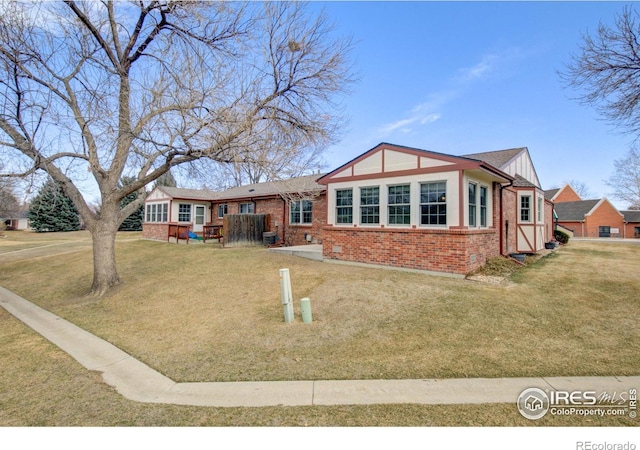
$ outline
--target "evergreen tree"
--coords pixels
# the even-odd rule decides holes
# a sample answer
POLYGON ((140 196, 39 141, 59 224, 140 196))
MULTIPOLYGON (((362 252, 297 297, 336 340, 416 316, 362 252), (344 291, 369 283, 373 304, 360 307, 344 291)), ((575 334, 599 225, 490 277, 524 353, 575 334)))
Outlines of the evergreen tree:
MULTIPOLYGON (((119 231, 142 231, 142 224, 144 216, 144 205, 142 205, 124 220, 119 227, 119 231)), ((138 192, 133 192, 123 198, 120 205, 121 209, 138 198, 138 192)), ((120 189, 136 180, 132 177, 123 177, 120 182, 120 189)))
POLYGON ((28 214, 32 228, 39 232, 75 231, 80 229, 80 221, 78 213, 71 199, 65 195, 61 187, 50 178, 43 186, 31 203, 28 214))
POLYGON ((154 184, 154 188, 159 186, 176 187, 177 187, 177 183, 171 171, 168 171, 157 179, 154 184))

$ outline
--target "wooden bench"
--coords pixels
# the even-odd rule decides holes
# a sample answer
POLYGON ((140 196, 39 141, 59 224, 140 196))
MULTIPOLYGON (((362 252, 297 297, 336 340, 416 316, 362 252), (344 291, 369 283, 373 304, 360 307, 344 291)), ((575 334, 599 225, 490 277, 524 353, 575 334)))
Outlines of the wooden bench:
POLYGON ((208 224, 203 226, 203 241, 205 244, 207 240, 216 239, 220 242, 223 237, 223 225, 218 225, 208 224))
POLYGON ((186 240, 187 245, 189 241, 189 232, 192 224, 184 224, 170 223, 168 227, 168 234, 167 241, 172 237, 176 238, 176 243, 178 243, 180 239, 186 240))

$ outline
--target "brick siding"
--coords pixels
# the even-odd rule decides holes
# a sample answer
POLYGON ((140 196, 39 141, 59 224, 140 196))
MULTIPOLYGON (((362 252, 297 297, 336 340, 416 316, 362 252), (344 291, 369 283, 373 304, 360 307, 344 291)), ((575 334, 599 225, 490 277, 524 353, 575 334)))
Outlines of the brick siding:
POLYGON ((168 223, 143 223, 142 237, 148 239, 161 240, 166 241, 168 233, 168 223))
POLYGON ((324 230, 323 257, 329 259, 374 264, 464 275, 476 270, 486 263, 487 259, 499 256, 499 232, 496 228, 477 230, 396 229, 385 229, 379 228, 369 229, 364 227, 352 228, 326 226, 324 230))

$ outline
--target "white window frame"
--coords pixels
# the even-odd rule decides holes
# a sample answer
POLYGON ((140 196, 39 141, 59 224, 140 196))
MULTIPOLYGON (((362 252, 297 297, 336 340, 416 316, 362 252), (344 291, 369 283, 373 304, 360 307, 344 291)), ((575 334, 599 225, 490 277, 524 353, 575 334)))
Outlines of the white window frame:
POLYGON ((192 219, 192 204, 188 203, 179 203, 178 206, 178 222, 181 223, 191 223, 192 219), (182 220, 185 219, 188 214, 188 220, 182 220))
POLYGON ((313 202, 310 200, 290 200, 289 217, 289 223, 292 225, 312 225, 313 221, 313 202), (297 216, 297 220, 294 219, 294 214, 298 215, 297 216))
MULTIPOLYGON (((365 226, 379 226, 381 222, 381 212, 380 208, 381 200, 381 193, 380 186, 364 186, 359 188, 360 199, 359 220, 360 225, 365 226), (367 190, 374 190, 377 189, 377 203, 363 203, 363 192, 367 190), (377 221, 373 222, 363 222, 363 216, 364 210, 372 207, 374 212, 377 207, 377 221)), ((375 212, 367 215, 367 217, 371 216, 372 218, 376 216, 375 212)))
POLYGON ((168 223, 168 203, 147 203, 145 211, 145 222, 150 223, 168 223))
POLYGON ((529 194, 523 194, 519 196, 518 205, 518 218, 520 223, 533 223, 533 210, 532 212, 533 203, 532 201, 533 195, 529 194), (523 200, 527 199, 528 204, 525 208, 523 205, 523 200), (527 219, 523 218, 523 213, 526 211, 527 219))
POLYGON ((399 184, 387 185, 387 223, 391 226, 410 226, 412 221, 411 210, 412 212, 412 200, 411 183, 403 183, 399 184), (404 208, 408 206, 408 214, 403 213, 399 214, 391 214, 391 208, 404 208), (398 218, 401 217, 405 219, 408 218, 408 223, 391 223, 391 216, 398 218), (391 198, 397 199, 398 196, 403 196, 408 195, 408 202, 403 198, 403 201, 398 203, 391 203, 391 198), (392 188, 408 188, 408 193, 404 192, 391 194, 392 188))
MULTIPOLYGON (((418 223, 423 227, 446 227, 448 223, 448 216, 447 209, 448 211, 447 194, 447 184, 446 180, 436 180, 438 181, 419 182, 420 187, 418 200, 419 212, 418 223), (444 185, 444 190, 441 195, 432 202, 428 198, 423 203, 422 198, 423 193, 421 188, 424 186, 434 186, 436 185, 444 185), (425 214, 423 212, 423 207, 436 207, 439 208, 444 205, 444 216, 445 224, 433 223, 423 223, 423 217, 434 217, 438 218, 443 216, 439 211, 434 215, 429 213, 425 214)), ((429 191, 426 195, 430 195, 429 191)))
POLYGON ((218 218, 224 218, 224 215, 226 215, 228 211, 228 207, 227 203, 220 203, 222 204, 218 204, 217 211, 218 209, 218 218), (222 216, 221 214, 222 211, 222 216))
POLYGON ((354 204, 353 188, 348 188, 344 189, 335 189, 336 207, 336 213, 335 221, 336 225, 353 224, 353 212, 354 204), (338 192, 350 192, 351 196, 351 202, 348 204, 338 204, 343 200, 347 199, 339 199, 338 192), (346 216, 352 218, 348 221, 339 221, 346 216), (342 210, 343 214, 339 214, 342 210), (347 211, 349 212, 347 215, 347 211))
POLYGON ((240 203, 238 207, 239 214, 255 214, 255 204, 252 202, 243 202, 245 203, 240 203), (245 208, 249 210, 244 212, 243 211, 243 207, 247 207, 245 208))
POLYGON ((478 187, 478 183, 474 182, 469 182, 467 190, 468 212, 468 225, 470 228, 474 228, 478 227, 478 194, 479 190, 478 187), (474 190, 472 199, 471 190, 472 185, 474 190), (473 206, 473 212, 471 211, 473 206))

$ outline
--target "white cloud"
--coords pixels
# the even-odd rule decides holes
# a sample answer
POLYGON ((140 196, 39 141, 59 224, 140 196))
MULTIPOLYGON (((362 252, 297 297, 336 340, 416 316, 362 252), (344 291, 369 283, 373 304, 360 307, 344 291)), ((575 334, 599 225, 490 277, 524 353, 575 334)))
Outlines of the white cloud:
POLYGON ((416 105, 402 118, 381 126, 378 130, 379 134, 384 136, 397 131, 408 133, 412 132, 417 127, 433 123, 442 118, 443 114, 442 110, 452 101, 463 95, 466 90, 476 83, 487 80, 493 74, 499 72, 498 67, 521 56, 521 49, 505 49, 504 54, 490 53, 482 56, 479 62, 472 66, 459 68, 448 81, 449 87, 440 91, 430 93, 427 101, 416 105))

